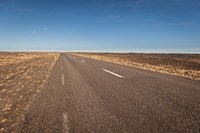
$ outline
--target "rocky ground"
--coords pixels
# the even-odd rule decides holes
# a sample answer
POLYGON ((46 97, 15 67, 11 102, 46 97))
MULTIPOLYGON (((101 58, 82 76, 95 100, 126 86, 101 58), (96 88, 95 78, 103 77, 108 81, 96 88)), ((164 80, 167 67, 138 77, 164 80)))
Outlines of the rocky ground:
POLYGON ((77 55, 95 59, 106 61, 119 64, 125 65, 142 68, 142 69, 146 69, 163 73, 186 77, 197 80, 200 80, 200 54, 149 54, 131 53, 127 54, 123 53, 119 54, 120 53, 74 53, 77 55))
POLYGON ((58 53, 0 53, 0 132, 5 132, 9 127, 9 131, 16 131, 20 123, 24 121, 24 115, 37 97, 48 81, 48 78, 51 72, 51 70, 55 63, 59 55, 58 53))

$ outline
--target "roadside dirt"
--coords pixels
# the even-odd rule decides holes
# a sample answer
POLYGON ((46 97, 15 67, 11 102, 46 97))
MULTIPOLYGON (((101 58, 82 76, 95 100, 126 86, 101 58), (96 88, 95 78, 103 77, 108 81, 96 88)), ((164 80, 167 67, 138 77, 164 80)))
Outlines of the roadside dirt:
POLYGON ((0 132, 9 132, 16 131, 20 123, 24 121, 24 117, 29 108, 46 84, 48 80, 48 76, 50 75, 52 67, 53 67, 59 55, 58 53, 0 53, 0 132))
POLYGON ((123 54, 116 53, 118 54, 112 53, 73 53, 73 54, 84 57, 96 59, 119 64, 145 69, 169 74, 174 75, 191 78, 191 79, 200 80, 200 55, 198 54, 148 54, 132 53, 128 54, 122 53, 123 54))

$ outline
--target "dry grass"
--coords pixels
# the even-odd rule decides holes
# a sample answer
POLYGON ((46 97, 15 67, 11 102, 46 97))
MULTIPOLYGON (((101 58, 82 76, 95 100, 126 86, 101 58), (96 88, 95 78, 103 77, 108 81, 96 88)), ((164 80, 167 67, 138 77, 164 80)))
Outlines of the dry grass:
POLYGON ((24 115, 27 111, 36 98, 38 94, 45 85, 46 84, 52 68, 59 55, 60 54, 54 53, 0 53, 0 109, 0 128, 2 132, 9 129, 9 131, 16 131, 17 125, 24 120, 24 115))
POLYGON ((121 54, 101 53, 73 53, 76 55, 95 59, 125 65, 150 70, 168 74, 186 77, 197 80, 200 80, 200 55, 196 54, 147 54, 121 54))

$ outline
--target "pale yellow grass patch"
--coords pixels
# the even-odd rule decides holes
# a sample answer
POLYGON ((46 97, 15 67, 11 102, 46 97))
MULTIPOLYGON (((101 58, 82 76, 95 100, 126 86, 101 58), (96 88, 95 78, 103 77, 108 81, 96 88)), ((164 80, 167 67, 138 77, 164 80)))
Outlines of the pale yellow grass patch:
POLYGON ((14 132, 17 127, 25 118, 26 113, 34 102, 39 94, 47 83, 52 69, 55 64, 57 59, 58 59, 59 55, 58 53, 0 53, 0 90, 0 95, 1 99, 3 99, 0 103, 0 109, 2 113, 0 117, 1 122, 4 122, 4 127, 1 127, 1 130, 6 132, 8 129, 14 132), (12 121, 12 126, 8 126, 11 124, 12 121))

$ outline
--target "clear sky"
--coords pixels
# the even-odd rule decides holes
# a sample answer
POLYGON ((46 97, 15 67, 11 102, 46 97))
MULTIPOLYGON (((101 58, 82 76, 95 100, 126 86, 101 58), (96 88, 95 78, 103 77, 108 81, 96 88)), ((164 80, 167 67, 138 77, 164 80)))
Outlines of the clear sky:
POLYGON ((200 52, 200 0, 0 0, 0 51, 8 50, 21 51, 27 50, 36 51, 105 51, 132 52, 139 51, 144 52, 149 51, 190 52, 200 52))

